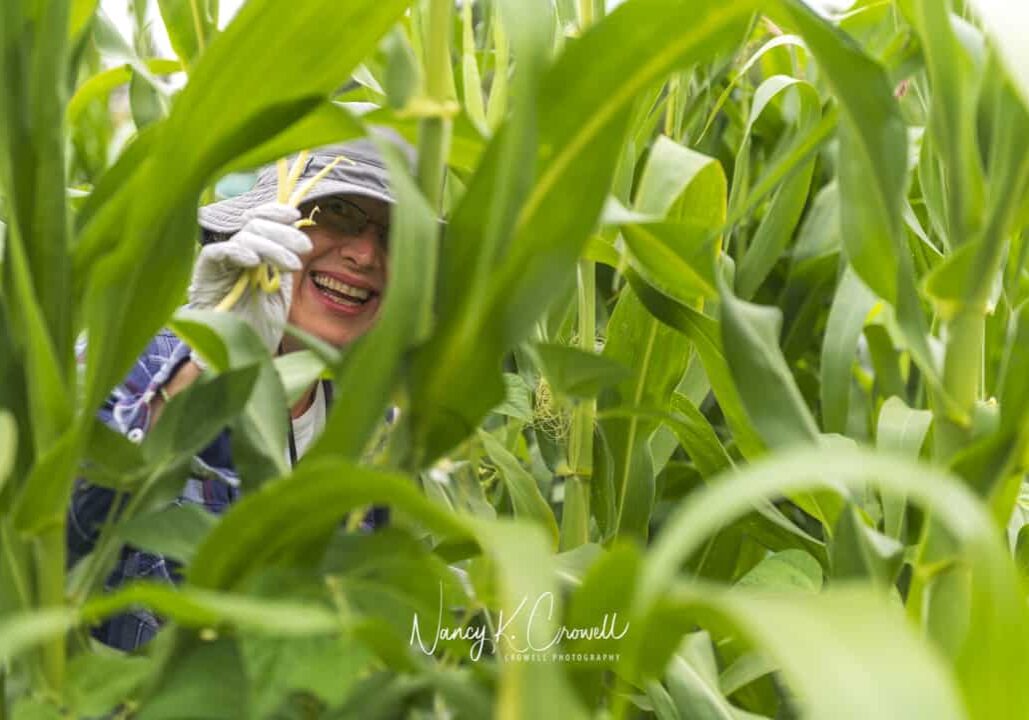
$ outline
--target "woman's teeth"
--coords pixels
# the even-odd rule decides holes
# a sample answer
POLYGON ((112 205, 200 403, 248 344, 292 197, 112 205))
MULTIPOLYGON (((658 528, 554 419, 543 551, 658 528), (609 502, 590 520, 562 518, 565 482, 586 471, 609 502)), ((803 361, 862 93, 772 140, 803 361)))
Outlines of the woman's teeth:
POLYGON ((352 305, 361 305, 371 297, 371 291, 344 283, 333 277, 320 273, 311 273, 312 280, 317 288, 336 302, 352 305))

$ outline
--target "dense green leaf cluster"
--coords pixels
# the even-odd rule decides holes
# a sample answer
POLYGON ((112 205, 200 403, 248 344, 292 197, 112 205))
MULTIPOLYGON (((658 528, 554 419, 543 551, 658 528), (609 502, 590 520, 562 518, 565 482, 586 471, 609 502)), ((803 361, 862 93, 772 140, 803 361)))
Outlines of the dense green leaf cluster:
POLYGON ((277 718, 507 717, 810 718, 1017 718, 1029 714, 1026 473, 1029 462, 1029 89, 1021 50, 1029 15, 981 0, 863 0, 830 17, 801 1, 627 0, 609 13, 600 0, 304 0, 251 0, 221 29, 217 0, 157 0, 174 58, 154 50, 144 2, 133 3, 134 38, 125 39, 95 0, 3 0, 0 20, 0 717, 277 718), (342 350, 292 329, 308 350, 272 359, 250 329, 225 313, 180 310, 194 254, 197 204, 213 200, 217 181, 303 149, 356 137, 372 125, 391 125, 419 146, 416 171, 386 151, 394 192, 388 289, 375 328, 342 350), (211 375, 172 399, 146 439, 135 445, 94 418, 100 404, 160 328, 169 327, 209 359, 211 375), (198 451, 229 426, 244 494, 222 517, 174 504, 198 451), (117 491, 121 512, 104 526, 94 552, 67 569, 65 513, 76 477, 117 491), (321 376, 333 379, 338 397, 321 436, 293 471, 285 465, 286 406, 321 376), (181 587, 139 583, 107 591, 103 583, 125 542, 183 563, 181 587), (168 625, 138 653, 122 656, 89 638, 90 627, 128 608, 147 607, 168 625), (365 509, 390 505, 391 527, 371 534, 355 530, 365 509), (400 411, 391 428, 381 422, 388 406, 400 411))

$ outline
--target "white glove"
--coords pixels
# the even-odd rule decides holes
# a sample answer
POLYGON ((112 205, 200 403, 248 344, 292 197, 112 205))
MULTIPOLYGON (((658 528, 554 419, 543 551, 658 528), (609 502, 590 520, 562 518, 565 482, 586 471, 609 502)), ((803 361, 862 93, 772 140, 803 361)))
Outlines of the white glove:
MULTIPOLYGON (((295 207, 270 201, 247 211, 243 214, 244 226, 227 240, 206 244, 198 255, 188 293, 191 307, 202 309, 214 308, 228 295, 243 272, 267 262, 280 270, 280 285, 278 291, 272 292, 250 285, 230 310, 246 320, 262 339, 271 354, 275 354, 281 341, 289 312, 292 293, 292 273, 303 266, 299 256, 312 250, 310 238, 292 225, 302 216, 295 207)), ((204 364, 194 356, 193 360, 203 368, 204 364)))

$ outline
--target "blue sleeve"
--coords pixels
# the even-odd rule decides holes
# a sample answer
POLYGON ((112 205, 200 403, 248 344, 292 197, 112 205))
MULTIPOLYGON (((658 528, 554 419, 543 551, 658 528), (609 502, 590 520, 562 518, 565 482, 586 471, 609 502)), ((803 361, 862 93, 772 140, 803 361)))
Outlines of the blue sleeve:
MULTIPOLYGON (((169 331, 162 331, 151 341, 135 363, 124 381, 113 390, 97 413, 97 417, 109 427, 134 442, 141 442, 149 428, 151 401, 178 368, 189 357, 189 347, 169 331)), ((72 566, 93 549, 102 527, 114 505, 116 492, 109 488, 91 484, 79 477, 75 482, 67 519, 67 531, 68 567, 72 566)), ((83 340, 76 345, 76 355, 80 364, 84 363, 86 346, 83 340)))

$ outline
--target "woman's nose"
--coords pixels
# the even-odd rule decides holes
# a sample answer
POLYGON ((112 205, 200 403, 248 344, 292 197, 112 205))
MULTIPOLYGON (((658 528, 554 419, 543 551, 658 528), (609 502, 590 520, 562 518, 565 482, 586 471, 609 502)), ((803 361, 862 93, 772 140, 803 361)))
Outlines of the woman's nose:
POLYGON ((340 250, 343 260, 359 268, 373 268, 382 263, 382 250, 379 242, 376 228, 370 225, 360 234, 346 237, 342 242, 340 250))

